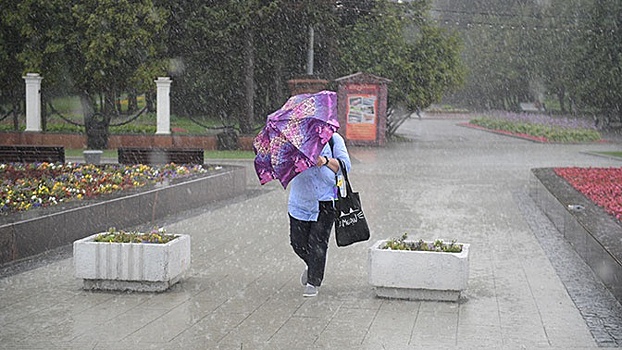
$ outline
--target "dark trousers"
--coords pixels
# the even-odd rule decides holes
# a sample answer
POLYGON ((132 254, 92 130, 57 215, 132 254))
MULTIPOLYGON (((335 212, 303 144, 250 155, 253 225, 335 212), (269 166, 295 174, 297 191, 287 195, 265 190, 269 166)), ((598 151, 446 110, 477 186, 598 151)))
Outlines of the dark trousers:
POLYGON ((308 270, 308 283, 315 286, 319 287, 323 281, 329 239, 336 213, 332 201, 319 203, 320 212, 317 221, 303 221, 293 218, 290 214, 290 242, 296 254, 307 264, 308 270))

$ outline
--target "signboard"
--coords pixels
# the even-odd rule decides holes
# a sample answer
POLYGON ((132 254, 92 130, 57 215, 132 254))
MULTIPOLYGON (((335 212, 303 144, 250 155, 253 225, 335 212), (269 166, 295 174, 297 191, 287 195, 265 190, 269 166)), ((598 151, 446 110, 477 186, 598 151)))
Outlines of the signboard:
POLYGON ((347 93, 346 102, 346 135, 347 140, 375 141, 376 139, 378 120, 378 89, 377 85, 371 84, 347 84, 346 89, 347 93))

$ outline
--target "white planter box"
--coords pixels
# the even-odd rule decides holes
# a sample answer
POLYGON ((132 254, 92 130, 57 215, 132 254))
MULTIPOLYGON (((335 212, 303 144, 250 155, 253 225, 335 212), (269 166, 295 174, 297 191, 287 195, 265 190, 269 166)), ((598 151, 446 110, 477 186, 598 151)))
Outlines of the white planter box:
POLYGON ((165 244, 145 243, 109 243, 93 242, 96 234, 73 242, 73 253, 75 272, 75 276, 84 280, 84 289, 124 290, 156 292, 165 290, 180 280, 183 274, 190 267, 191 255, 190 235, 180 235, 175 239, 165 244))
POLYGON ((368 262, 369 282, 375 289, 376 295, 380 297, 419 300, 430 300, 457 301, 461 292, 467 288, 469 271, 469 244, 463 244, 462 253, 427 252, 423 251, 408 251, 380 249, 387 241, 382 239, 369 248, 368 262))

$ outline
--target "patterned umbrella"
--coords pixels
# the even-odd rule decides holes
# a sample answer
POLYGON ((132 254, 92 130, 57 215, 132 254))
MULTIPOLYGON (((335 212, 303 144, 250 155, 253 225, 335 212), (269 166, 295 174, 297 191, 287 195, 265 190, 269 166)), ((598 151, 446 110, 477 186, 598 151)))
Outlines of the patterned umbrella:
POLYGON ((256 155, 254 163, 256 172, 262 185, 274 179, 279 179, 284 189, 296 175, 309 168, 316 165, 317 158, 324 146, 339 127, 337 119, 337 103, 336 93, 331 91, 322 91, 315 94, 304 94, 292 96, 281 108, 268 116, 266 125, 259 133, 254 140, 253 146, 256 155))

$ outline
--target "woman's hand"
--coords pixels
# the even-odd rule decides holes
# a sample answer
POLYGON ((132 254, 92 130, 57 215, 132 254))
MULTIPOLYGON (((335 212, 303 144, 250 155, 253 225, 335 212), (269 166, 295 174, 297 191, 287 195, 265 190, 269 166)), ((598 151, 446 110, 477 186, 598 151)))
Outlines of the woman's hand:
POLYGON ((326 166, 332 171, 336 173, 339 169, 339 164, 335 159, 323 156, 318 156, 316 163, 316 166, 320 167, 325 166, 326 166))
POLYGON ((318 156, 316 163, 316 166, 321 167, 327 164, 328 160, 328 158, 323 156, 318 156))

